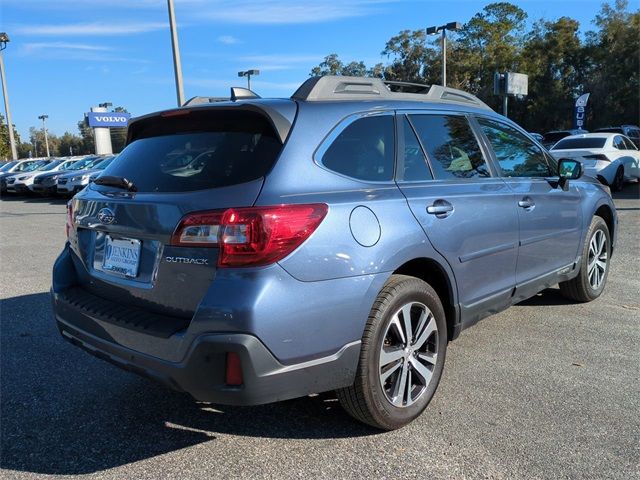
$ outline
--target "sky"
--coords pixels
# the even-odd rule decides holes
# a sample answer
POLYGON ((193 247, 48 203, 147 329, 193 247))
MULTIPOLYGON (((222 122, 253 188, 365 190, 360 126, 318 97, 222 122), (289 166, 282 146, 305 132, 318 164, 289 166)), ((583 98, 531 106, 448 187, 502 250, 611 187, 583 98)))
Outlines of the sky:
MULTIPOLYGON (((48 114, 47 128, 58 136, 67 131, 77 133, 77 123, 91 107, 103 102, 127 108, 134 116, 176 106, 176 98, 166 0, 0 0, 0 31, 9 33, 10 42, 3 52, 13 121, 21 137, 27 140, 29 126, 41 126, 38 115, 48 114)), ((289 97, 326 55, 336 52, 343 61, 362 60, 368 65, 387 61, 380 53, 387 40, 404 29, 418 29, 455 21, 466 22, 490 2, 466 0, 342 0, 335 2, 324 0, 174 0, 186 96, 228 96, 230 86, 245 86, 246 79, 237 78, 239 70, 260 69, 260 75, 252 79, 252 89, 264 97, 289 97)), ((553 19, 568 15, 580 22, 582 32, 592 29, 592 22, 603 0, 511 0, 528 13, 530 23, 540 18, 553 19)))

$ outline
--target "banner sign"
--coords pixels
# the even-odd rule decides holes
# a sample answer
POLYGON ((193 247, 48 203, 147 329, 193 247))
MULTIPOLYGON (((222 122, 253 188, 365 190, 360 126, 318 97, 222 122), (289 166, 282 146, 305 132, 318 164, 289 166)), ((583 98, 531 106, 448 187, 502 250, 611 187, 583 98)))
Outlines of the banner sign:
POLYGON ((584 130, 587 110, 587 104, 590 94, 591 93, 587 93, 582 95, 576 100, 574 114, 574 124, 573 129, 579 129, 584 130))
POLYGON ((129 113, 115 112, 87 112, 88 123, 90 127, 122 127, 126 128, 131 115, 129 113))

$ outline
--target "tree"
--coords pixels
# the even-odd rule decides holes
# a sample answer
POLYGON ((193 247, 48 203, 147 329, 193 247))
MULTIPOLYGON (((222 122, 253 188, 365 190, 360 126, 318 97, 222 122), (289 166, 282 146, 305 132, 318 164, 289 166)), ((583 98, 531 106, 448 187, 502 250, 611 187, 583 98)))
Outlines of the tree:
POLYGON ((426 34, 424 30, 418 30, 414 31, 404 30, 397 35, 391 38, 386 44, 382 54, 389 58, 391 62, 384 70, 385 78, 391 80, 421 83, 425 83, 430 77, 430 73, 429 69, 435 62, 438 54, 434 48, 428 46, 426 42, 426 34))
POLYGON ((94 138, 93 131, 88 125, 86 120, 84 119, 79 121, 77 125, 82 140, 81 149, 81 154, 90 154, 95 152, 95 142, 94 138))
POLYGON ((79 136, 67 131, 60 137, 59 150, 58 154, 62 156, 71 155, 78 155, 86 153, 83 149, 83 139, 79 136))
POLYGON ((585 91, 591 93, 591 109, 594 126, 617 125, 628 123, 637 124, 640 114, 640 85, 639 81, 640 71, 640 34, 640 11, 629 12, 627 0, 616 0, 613 5, 604 4, 594 23, 599 29, 588 34, 586 47, 589 66, 589 71, 585 78, 585 91))
POLYGON ((312 69, 310 75, 315 76, 337 75, 340 76, 358 76, 365 77, 369 76, 378 77, 382 77, 384 68, 381 63, 377 64, 371 68, 367 67, 363 61, 353 61, 345 65, 339 58, 337 54, 333 53, 334 54, 327 55, 321 63, 312 69))
MULTIPOLYGON (((10 159, 12 156, 10 145, 9 133, 8 126, 5 122, 5 117, 0 113, 0 159, 10 159)), ((14 138, 16 145, 20 145, 20 138, 18 133, 13 124, 13 130, 14 138)))
POLYGON ((527 15, 521 8, 506 2, 499 2, 486 5, 482 11, 473 16, 470 21, 463 26, 452 49, 452 61, 447 63, 450 67, 451 75, 457 85, 477 95, 494 108, 499 108, 500 99, 493 96, 493 79, 496 72, 519 71, 521 55, 524 42, 524 32, 527 15))
POLYGON ((572 127, 572 115, 575 99, 582 91, 582 81, 584 77, 585 57, 579 34, 579 22, 567 17, 562 17, 555 21, 540 20, 533 25, 533 29, 527 36, 522 56, 521 69, 529 75, 529 93, 525 106, 515 105, 520 110, 514 115, 524 127, 541 131, 572 127))
MULTIPOLYGON (((112 145, 113 152, 117 153, 121 152, 124 147, 126 143, 127 133, 127 127, 111 127, 110 130, 112 145)), ((119 106, 114 109, 115 112, 124 113, 129 113, 126 108, 119 106)))

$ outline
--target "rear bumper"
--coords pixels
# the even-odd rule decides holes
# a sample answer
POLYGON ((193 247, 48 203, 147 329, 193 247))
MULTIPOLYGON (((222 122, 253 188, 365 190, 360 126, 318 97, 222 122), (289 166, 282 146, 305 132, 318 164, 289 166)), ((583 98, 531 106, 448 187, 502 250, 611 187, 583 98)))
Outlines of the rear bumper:
POLYGON ((63 337, 93 354, 123 368, 154 379, 174 389, 187 392, 200 401, 238 405, 262 404, 345 387, 353 383, 358 362, 362 332, 375 297, 387 278, 386 274, 313 282, 301 282, 290 276, 278 265, 252 270, 220 269, 192 318, 160 316, 145 307, 136 307, 98 297, 99 291, 90 292, 83 287, 88 280, 78 278, 84 267, 67 244, 54 265, 53 274, 52 300, 57 325, 63 337), (230 351, 240 355, 244 382, 242 388, 225 385, 226 355, 230 351), (88 295, 73 294, 77 290, 88 295))
POLYGON ((146 355, 99 338, 77 329, 56 315, 58 329, 64 338, 84 350, 121 368, 155 380, 175 390, 187 392, 199 401, 230 405, 256 405, 274 402, 326 391, 353 384, 360 348, 360 341, 350 343, 333 355, 315 360, 292 365, 282 365, 256 337, 246 334, 205 334, 198 337, 192 344, 185 359, 180 362, 170 362, 146 355), (243 376, 243 386, 230 386, 225 384, 226 354, 234 351, 240 358, 243 376))

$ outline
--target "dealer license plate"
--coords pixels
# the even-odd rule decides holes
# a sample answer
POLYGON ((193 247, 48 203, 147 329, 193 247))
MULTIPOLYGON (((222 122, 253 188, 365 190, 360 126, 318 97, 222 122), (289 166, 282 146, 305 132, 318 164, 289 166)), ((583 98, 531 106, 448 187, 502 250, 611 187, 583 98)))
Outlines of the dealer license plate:
POLYGON ((107 235, 106 239, 103 266, 103 270, 113 273, 133 278, 137 276, 138 272, 141 244, 140 240, 124 238, 113 238, 107 235))

